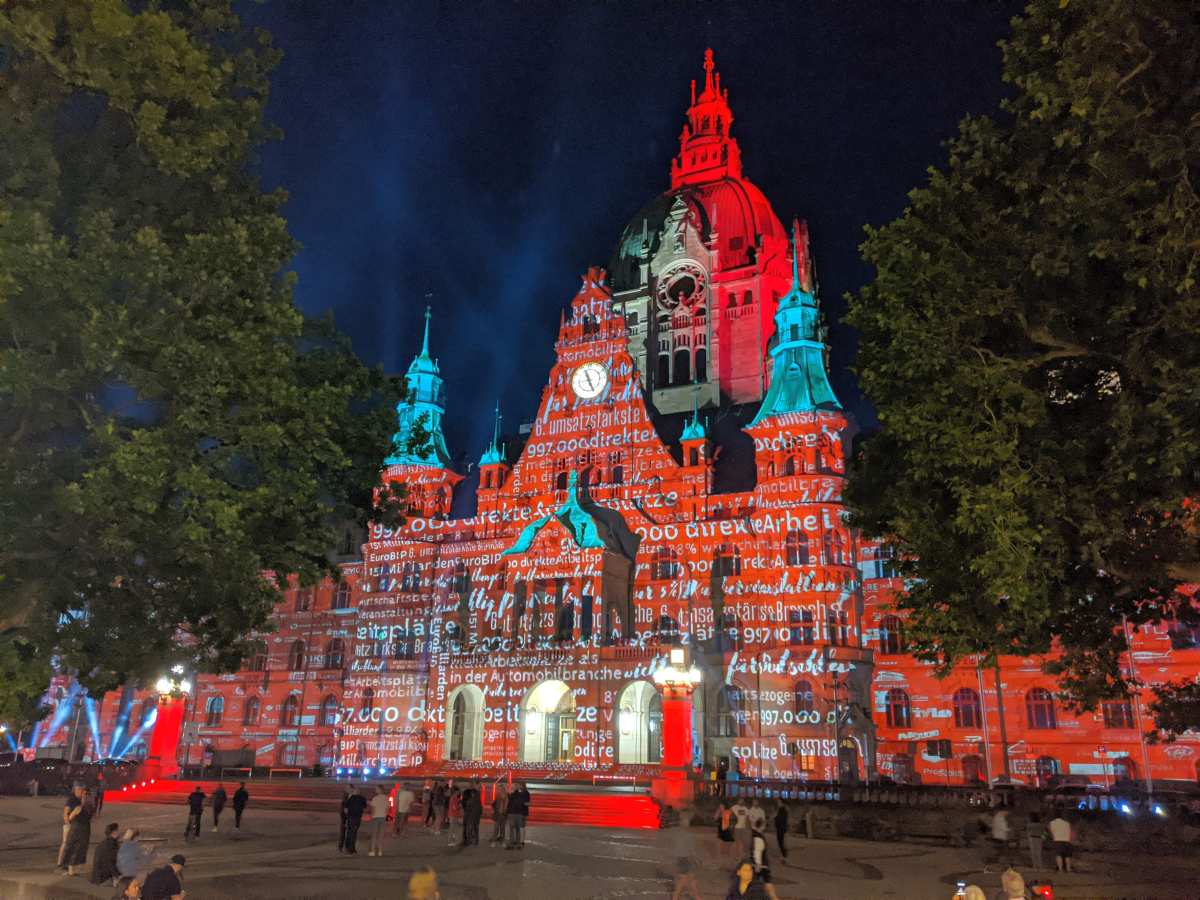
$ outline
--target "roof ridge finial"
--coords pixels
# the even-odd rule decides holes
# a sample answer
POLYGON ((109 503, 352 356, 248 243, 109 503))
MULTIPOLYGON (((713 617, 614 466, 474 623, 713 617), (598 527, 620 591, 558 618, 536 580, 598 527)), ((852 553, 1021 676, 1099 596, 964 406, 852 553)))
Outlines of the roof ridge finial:
POLYGON ((423 340, 422 351, 422 355, 429 356, 429 331, 431 316, 432 318, 431 305, 427 304, 424 316, 425 320, 423 340))
POLYGON ((704 67, 706 75, 705 80, 705 94, 711 94, 715 92, 714 83, 714 69, 715 67, 713 49, 707 48, 705 52, 704 63, 704 67))
POLYGON ((497 399, 495 410, 495 416, 494 431, 493 446, 498 448, 498 442, 501 419, 500 401, 497 399))

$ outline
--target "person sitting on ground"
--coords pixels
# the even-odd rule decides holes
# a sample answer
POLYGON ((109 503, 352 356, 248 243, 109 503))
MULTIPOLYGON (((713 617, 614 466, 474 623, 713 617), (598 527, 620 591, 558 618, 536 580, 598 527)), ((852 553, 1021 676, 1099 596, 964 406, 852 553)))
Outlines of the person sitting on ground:
POLYGON ((186 861, 184 856, 177 854, 172 856, 168 864, 152 871, 146 878, 142 886, 142 900, 182 900, 183 892, 181 877, 186 861))
POLYGON ((436 872, 431 868, 427 867, 414 873, 409 880, 407 896, 408 900, 439 900, 440 896, 436 872))
POLYGON ((119 874, 117 866, 117 859, 119 851, 119 844, 117 838, 119 827, 118 823, 111 823, 105 828, 104 837, 95 850, 93 856, 93 864, 90 879, 91 883, 99 885, 110 882, 114 883, 119 874))
POLYGON ((763 884, 755 876, 755 871, 753 861, 748 859, 742 861, 736 869, 733 881, 726 896, 726 900, 768 900, 763 884))
POLYGON ((1001 874, 1001 888, 994 896, 995 900, 1032 900, 1032 894, 1026 887, 1023 877, 1015 869, 1009 868, 1001 874))
POLYGON ((117 892, 113 896, 112 900, 136 900, 141 897, 141 883, 134 878, 130 877, 121 877, 116 883, 117 892))
POLYGON ((135 828, 130 828, 125 832, 117 854, 117 871, 120 876, 134 878, 142 874, 148 869, 155 852, 154 850, 142 846, 140 842, 140 831, 135 828))

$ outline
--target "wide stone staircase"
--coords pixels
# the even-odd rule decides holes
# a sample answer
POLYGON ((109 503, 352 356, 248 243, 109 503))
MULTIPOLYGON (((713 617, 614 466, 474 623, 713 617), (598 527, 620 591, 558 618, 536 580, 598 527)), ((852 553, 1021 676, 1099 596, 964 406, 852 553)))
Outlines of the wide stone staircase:
MULTIPOLYGON (((645 788, 526 782, 531 795, 530 825, 560 824, 613 828, 654 829, 660 828, 660 808, 645 788)), ((269 779, 259 778, 246 780, 250 808, 304 810, 338 815, 345 781, 308 778, 269 779)), ((124 789, 105 792, 106 803, 133 802, 185 806, 187 797, 197 785, 209 796, 219 783, 213 780, 162 780, 136 782, 124 789)), ((419 795, 409 819, 423 819, 420 797, 420 779, 405 782, 419 795)), ((490 803, 496 786, 485 783, 484 819, 490 819, 490 803)), ((395 780, 354 781, 358 785, 367 784, 369 797, 375 784, 382 784, 390 790, 395 780)), ((238 780, 220 781, 230 798, 237 787, 238 780)))

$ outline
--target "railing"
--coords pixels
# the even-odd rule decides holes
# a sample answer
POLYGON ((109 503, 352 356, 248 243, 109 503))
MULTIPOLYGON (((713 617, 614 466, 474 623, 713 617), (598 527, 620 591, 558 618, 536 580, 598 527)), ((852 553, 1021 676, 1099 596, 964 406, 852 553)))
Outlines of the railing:
POLYGON ((253 776, 253 767, 222 767, 220 770, 220 774, 223 779, 226 775, 226 773, 233 772, 242 774, 248 778, 253 776))
POLYGON ((288 773, 292 774, 298 779, 303 777, 303 769, 298 767, 270 767, 268 770, 268 779, 273 778, 276 773, 288 773))

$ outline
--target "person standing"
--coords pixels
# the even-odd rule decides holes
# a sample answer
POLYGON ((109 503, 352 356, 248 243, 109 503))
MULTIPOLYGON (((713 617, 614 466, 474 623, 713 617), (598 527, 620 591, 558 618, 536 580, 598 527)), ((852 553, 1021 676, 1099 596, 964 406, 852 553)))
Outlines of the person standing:
POLYGON ((240 823, 249 798, 249 794, 244 781, 239 783, 239 787, 235 792, 232 799, 232 803, 235 819, 235 830, 240 830, 240 823))
POLYGON ((183 897, 184 893, 181 880, 186 861, 184 856, 177 854, 172 856, 168 864, 150 872, 143 883, 141 896, 142 900, 178 900, 183 897))
POLYGON ((479 828, 483 812, 481 794, 477 783, 471 782, 463 794, 463 846, 479 846, 479 828))
POLYGON ((382 785, 376 785, 375 792, 370 801, 371 818, 370 823, 370 842, 368 855, 374 857, 383 855, 383 839, 389 808, 389 798, 382 785))
POLYGON ((1009 853, 1008 844, 1010 835, 1009 824, 1009 814, 1006 809, 998 808, 993 814, 991 826, 991 841, 996 854, 996 862, 1006 865, 1009 860, 1009 853))
POLYGON ((751 831, 765 832, 767 824, 767 819, 766 814, 758 798, 754 798, 752 801, 747 813, 748 822, 751 831))
POLYGON ((105 796, 105 778, 103 772, 97 773, 97 783, 94 790, 94 812, 97 816, 103 808, 105 796))
POLYGON ((730 807, 735 819, 735 835, 737 842, 740 847, 750 848, 749 821, 749 810, 740 797, 732 807, 730 807))
POLYGON ((348 821, 348 802, 353 793, 353 788, 349 785, 344 785, 340 804, 339 817, 339 832, 338 849, 339 853, 345 852, 346 848, 347 825, 348 821))
POLYGON ((227 801, 227 794, 222 783, 219 783, 217 788, 211 796, 211 805, 213 821, 212 833, 216 833, 219 829, 219 817, 225 806, 227 801))
POLYGON ((90 824, 94 811, 90 797, 84 792, 79 804, 74 807, 68 817, 68 832, 64 855, 64 862, 69 876, 83 875, 82 869, 86 862, 90 841, 90 824))
POLYGON ((492 809, 494 826, 490 844, 500 843, 504 840, 508 810, 508 791, 503 785, 498 785, 492 803, 492 809))
POLYGON ((76 783, 67 797, 63 808, 62 819, 61 840, 56 865, 56 870, 62 870, 66 868, 65 857, 72 813, 83 801, 85 790, 81 784, 76 783))
POLYGON ((669 832, 676 867, 672 900, 682 900, 686 893, 694 900, 704 900, 695 879, 696 862, 694 858, 694 842, 687 828, 682 823, 690 818, 690 810, 684 810, 680 816, 680 822, 669 832))
POLYGON ((1043 852, 1046 829, 1041 820, 1040 814, 1036 812, 1031 812, 1028 819, 1027 830, 1027 839, 1030 851, 1031 865, 1035 872, 1044 868, 1043 852))
POLYGON ((441 831, 446 821, 449 796, 449 788, 446 782, 435 782, 432 792, 432 807, 434 811, 434 816, 432 825, 434 831, 441 831))
POLYGON ((778 846, 780 851, 781 857, 785 862, 787 858, 786 838, 789 827, 789 812, 787 806, 782 801, 778 803, 774 819, 774 823, 778 846))
POLYGON ((415 799, 415 793, 405 784, 401 783, 397 787, 394 796, 393 834, 399 835, 404 833, 410 812, 415 799))
POLYGON ((729 855, 736 856, 736 848, 734 831, 735 819, 728 799, 722 799, 717 813, 717 833, 720 844, 720 854, 722 859, 729 855))
POLYGON ((421 795, 422 810, 424 815, 424 826, 428 829, 435 820, 435 814, 433 798, 434 792, 434 786, 432 781, 427 779, 423 785, 421 795))
POLYGON ((114 883, 119 874, 117 866, 117 859, 119 851, 119 844, 117 836, 120 826, 116 823, 111 823, 105 829, 104 837, 95 850, 93 856, 93 864, 90 879, 91 883, 98 885, 109 883, 114 883))
POLYGON ((755 877, 762 885, 763 893, 771 900, 778 900, 772 881, 768 858, 767 842, 761 831, 757 829, 752 829, 750 838, 751 854, 755 877))
POLYGON ((185 829, 185 841, 190 841, 199 838, 204 801, 206 796, 199 785, 196 785, 192 793, 188 795, 187 800, 189 808, 189 816, 187 825, 185 829))
POLYGON ((531 797, 523 782, 517 782, 516 789, 509 796, 507 812, 507 822, 509 830, 509 841, 505 849, 519 849, 524 847, 524 831, 531 804, 531 797))
POLYGON ((368 805, 367 799, 360 790, 351 794, 345 801, 346 818, 345 839, 345 853, 352 855, 357 853, 356 845, 357 835, 362 823, 363 817, 368 805))
POLYGON ((1056 871, 1072 873, 1073 841, 1073 831, 1071 823, 1059 811, 1047 826, 1054 844, 1054 848, 1056 863, 1056 871))

